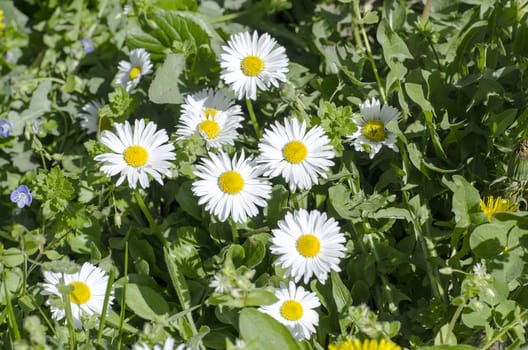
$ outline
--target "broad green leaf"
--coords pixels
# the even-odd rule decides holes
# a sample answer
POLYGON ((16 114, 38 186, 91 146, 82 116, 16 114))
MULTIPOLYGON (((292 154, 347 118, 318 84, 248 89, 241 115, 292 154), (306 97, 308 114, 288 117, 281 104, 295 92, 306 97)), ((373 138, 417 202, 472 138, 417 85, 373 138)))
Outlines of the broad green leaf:
POLYGON ((503 252, 507 243, 507 233, 511 226, 497 223, 479 225, 471 234, 470 239, 470 248, 477 257, 488 258, 494 258, 503 252))
POLYGON ((179 54, 169 54, 163 64, 156 72, 154 79, 151 84, 148 93, 150 101, 160 104, 178 104, 183 101, 183 97, 180 92, 178 86, 180 73, 181 74, 185 66, 185 60, 183 55, 179 54))
POLYGON ((389 65, 393 58, 394 58, 400 61, 403 61, 407 59, 412 59, 413 57, 408 48, 405 42, 397 33, 393 31, 388 23, 385 19, 382 19, 378 27, 376 36, 377 40, 381 45, 383 49, 383 53, 386 63, 389 65))
POLYGON ((469 227, 472 223, 480 223, 482 219, 482 213, 480 207, 480 194, 471 183, 470 183, 463 177, 459 175, 454 175, 451 182, 445 177, 442 178, 442 183, 448 187, 453 192, 452 207, 452 211, 455 215, 456 227, 463 228, 469 227), (481 217, 479 221, 478 217, 481 217))
POLYGON ((293 350, 300 350, 300 348, 288 329, 270 316, 251 308, 248 308, 241 311, 239 321, 240 334, 245 341, 250 344, 250 348, 255 350, 259 349, 266 350, 270 349, 293 350))
POLYGON ((131 283, 126 284, 126 304, 129 309, 142 318, 153 321, 157 320, 161 316, 169 312, 169 306, 163 297, 157 292, 149 287, 131 283))

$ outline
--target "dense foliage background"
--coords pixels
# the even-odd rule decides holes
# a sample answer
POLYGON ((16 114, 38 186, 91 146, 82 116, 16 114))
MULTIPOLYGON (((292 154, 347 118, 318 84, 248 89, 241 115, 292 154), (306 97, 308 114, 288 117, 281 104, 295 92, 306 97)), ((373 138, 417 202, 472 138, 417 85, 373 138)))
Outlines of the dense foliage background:
MULTIPOLYGON (((403 348, 440 349, 518 349, 525 343, 528 310, 527 267, 528 221, 524 191, 528 173, 524 166, 526 149, 516 145, 528 135, 528 0, 499 0, 368 1, 248 0, 201 1, 187 0, 47 0, 0 1, 4 16, 0 44, 0 117, 13 123, 11 135, 0 138, 0 348, 128 348, 139 341, 160 345, 169 335, 190 347, 222 349, 243 338, 250 348, 266 349, 269 339, 276 339, 276 349, 321 349, 343 337, 391 339, 403 348), (219 55, 231 34, 246 30, 270 33, 285 49, 290 61, 286 84, 259 94, 253 105, 262 129, 289 116, 323 127, 335 148, 336 156, 330 175, 310 190, 291 193, 281 180, 274 181, 272 196, 259 216, 243 225, 217 221, 199 206, 192 190, 194 163, 208 152, 200 136, 177 142, 174 134, 184 97, 207 87, 226 87, 220 79, 219 55), (284 272, 272 264, 275 257, 268 251, 271 228, 292 208, 318 209, 337 219, 347 239, 345 259, 324 285, 314 280, 305 287, 320 297, 319 324, 312 339, 297 343, 276 321, 262 317, 251 308, 273 302, 273 287, 278 287, 284 272), (97 136, 81 129, 79 114, 84 103, 100 98, 106 104, 99 114, 116 123, 145 117, 168 131, 176 148, 176 162, 163 187, 153 181, 148 189, 133 191, 101 173, 93 157, 105 151, 97 136), (112 275, 116 301, 101 327, 96 317, 76 332, 52 318, 41 287, 43 270, 64 271, 71 267, 67 259, 78 264, 88 260, 112 275), (402 117, 389 128, 397 137, 398 153, 385 148, 372 159, 350 146, 344 138, 354 132, 359 105, 372 96, 401 110, 402 117), (113 83, 118 64, 134 48, 145 48, 151 55, 155 70, 130 94, 113 83), (486 217, 478 203, 489 194, 519 203, 519 210, 486 217), (215 294, 209 284, 219 270, 235 281, 237 293, 215 294), (32 205, 20 209, 10 201, 10 192, 25 183, 33 195, 32 205), (473 269, 478 262, 488 269, 483 274, 473 269), (147 206, 142 209, 138 194, 147 206)), ((234 145, 224 150, 256 154, 258 141, 249 121, 234 145)))

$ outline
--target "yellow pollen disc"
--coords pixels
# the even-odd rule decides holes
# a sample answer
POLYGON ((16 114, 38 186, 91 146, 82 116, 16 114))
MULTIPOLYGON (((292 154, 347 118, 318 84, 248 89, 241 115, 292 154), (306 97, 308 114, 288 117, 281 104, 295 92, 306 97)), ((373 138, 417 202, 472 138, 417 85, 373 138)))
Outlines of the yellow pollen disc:
POLYGON ((298 164, 305 160, 308 153, 308 149, 302 142, 298 141, 291 141, 285 145, 282 151, 284 158, 289 162, 293 164, 298 164))
POLYGON ((236 194, 240 192, 244 187, 244 180, 242 176, 236 171, 230 170, 222 173, 218 180, 218 184, 220 188, 224 193, 231 194, 236 194))
POLYGON ((302 305, 298 302, 294 300, 288 300, 283 303, 283 304, 280 309, 280 312, 283 317, 288 320, 292 321, 296 321, 300 319, 303 315, 303 309, 302 305))
POLYGON ((130 79, 133 80, 140 74, 141 74, 141 69, 138 67, 133 67, 130 72, 129 75, 130 79))
POLYGON ((214 139, 218 134, 220 130, 220 128, 217 122, 213 120, 205 120, 199 124, 198 128, 206 134, 208 140, 209 139, 214 139))
POLYGON ((218 111, 214 108, 206 108, 203 113, 204 113, 205 117, 208 118, 214 119, 215 118, 218 111))
POLYGON ((385 125, 381 120, 368 120, 362 128, 362 134, 369 140, 375 142, 379 142, 385 140, 386 136, 385 125))
POLYGON ((74 288, 70 295, 70 300, 74 303, 79 305, 87 303, 89 301, 91 297, 91 293, 90 289, 86 283, 78 281, 75 281, 71 283, 71 284, 74 288))
POLYGON ((263 71, 264 67, 264 62, 259 57, 252 55, 251 55, 244 58, 241 63, 241 69, 243 73, 247 76, 257 76, 263 71))
POLYGON ((302 256, 307 258, 311 258, 315 256, 319 253, 320 249, 320 241, 315 235, 309 234, 301 235, 297 241, 297 250, 302 256))
POLYGON ((124 152, 124 158, 127 164, 134 167, 140 167, 144 165, 147 161, 148 159, 148 153, 146 149, 144 147, 136 145, 135 145, 128 147, 124 152))

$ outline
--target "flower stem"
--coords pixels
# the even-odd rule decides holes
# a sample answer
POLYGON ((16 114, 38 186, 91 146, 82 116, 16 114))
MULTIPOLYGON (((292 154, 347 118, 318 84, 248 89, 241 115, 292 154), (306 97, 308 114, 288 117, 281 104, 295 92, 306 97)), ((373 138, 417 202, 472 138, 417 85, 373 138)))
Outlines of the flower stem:
POLYGON ((100 344, 104 327, 105 322, 108 308, 108 305, 112 289, 112 287, 114 280, 114 270, 111 270, 109 276, 108 282, 105 294, 105 298, 103 304, 103 308, 101 314, 97 340, 97 344, 101 345, 100 344))
POLYGON ((359 0, 354 0, 354 12, 356 17, 357 23, 360 27, 363 38, 364 45, 364 49, 366 49, 367 55, 375 77, 380 93, 384 103, 387 103, 387 98, 379 73, 377 69, 367 35, 365 28, 363 24, 363 20, 361 17, 361 13, 359 4, 359 0))
POLYGON ((246 103, 247 107, 253 127, 254 127, 255 133, 258 139, 260 139, 262 135, 260 128, 258 124, 251 100, 248 98, 246 98, 246 103))
POLYGON ((159 227, 152 216, 145 203, 139 191, 134 191, 135 196, 137 202, 139 206, 146 218, 149 223, 155 234, 160 240, 164 247, 168 247, 169 245, 168 241, 166 239, 163 235, 159 227))
POLYGON ((15 340, 20 340, 21 338, 16 319, 11 302, 8 291, 7 286, 7 282, 5 270, 4 270, 2 274, 2 278, 4 289, 6 301, 6 306, 9 317, 9 327, 12 332, 13 336, 15 340))
POLYGON ((126 306, 126 286, 128 282, 128 239, 125 239, 125 246, 124 269, 124 276, 123 281, 124 279, 121 303, 120 320, 118 332, 118 339, 117 350, 121 349, 122 338, 122 334, 124 325, 125 312, 126 306))
POLYGON ((443 340, 443 344, 445 344, 448 342, 449 338, 452 333, 454 329, 455 324, 463 309, 465 305, 465 302, 459 305, 455 311, 449 324, 448 330, 447 331, 443 340))
MULTIPOLYGON (((73 319, 70 299, 69 294, 63 294, 62 297, 65 309, 66 318, 67 322, 67 326, 69 334, 70 349, 74 350, 75 348, 76 350, 76 337, 74 323, 73 319)), ((63 274, 60 280, 60 283, 64 285, 64 276, 63 274)))

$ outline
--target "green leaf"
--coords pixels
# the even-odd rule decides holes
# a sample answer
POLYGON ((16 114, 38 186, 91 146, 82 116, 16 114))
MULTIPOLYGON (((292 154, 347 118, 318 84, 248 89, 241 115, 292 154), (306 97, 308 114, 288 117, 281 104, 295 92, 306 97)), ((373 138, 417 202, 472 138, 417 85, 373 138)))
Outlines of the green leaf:
POLYGON ((488 258, 494 258, 504 251, 507 243, 507 239, 506 232, 512 227, 501 223, 492 223, 478 226, 471 234, 470 239, 470 248, 477 257, 488 258))
POLYGON ((185 66, 185 60, 183 55, 179 54, 169 54, 161 67, 157 69, 155 77, 150 86, 148 93, 150 101, 160 104, 179 104, 183 102, 183 97, 178 88, 179 77, 185 66))
POLYGON ((169 310, 169 306, 163 297, 158 293, 149 287, 131 283, 126 284, 126 304, 129 309, 142 318, 153 321, 158 320, 160 316, 166 314, 169 310))
POLYGON ((400 61, 403 61, 407 59, 412 59, 413 57, 404 41, 397 33, 393 31, 388 23, 385 19, 382 19, 378 27, 377 34, 377 40, 381 45, 383 49, 383 53, 386 63, 389 65, 393 58, 394 58, 400 61))
POLYGON ((251 349, 257 350, 258 349, 266 350, 270 349, 293 350, 300 350, 300 348, 288 329, 270 316, 251 308, 248 308, 241 311, 239 321, 240 334, 247 343, 251 345, 251 349))
POLYGON ((442 183, 448 187, 453 192, 452 207, 452 211, 455 215, 456 227, 463 228, 469 227, 473 222, 478 223, 482 222, 482 213, 480 207, 480 194, 465 178, 459 175, 454 175, 451 182, 444 177, 442 179, 442 183))

